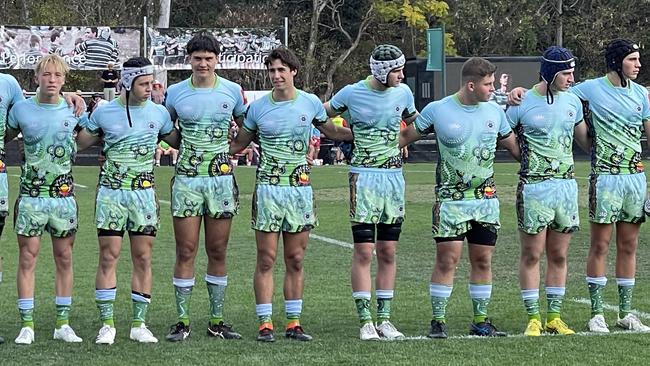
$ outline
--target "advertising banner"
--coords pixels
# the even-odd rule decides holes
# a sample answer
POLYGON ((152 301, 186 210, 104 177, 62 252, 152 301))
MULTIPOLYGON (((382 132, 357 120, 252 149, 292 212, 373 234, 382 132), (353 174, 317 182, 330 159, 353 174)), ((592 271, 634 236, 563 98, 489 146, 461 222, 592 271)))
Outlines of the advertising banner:
POLYGON ((42 26, 20 27, 0 26, 0 69, 32 69, 41 57, 48 54, 57 54, 63 57, 72 70, 82 70, 105 69, 109 62, 113 63, 116 68, 120 68, 122 63, 128 59, 140 55, 140 38, 141 32, 139 28, 112 27, 58 26, 42 26))
POLYGON ((186 44, 196 33, 209 32, 220 42, 222 46, 217 69, 265 69, 264 62, 270 51, 283 43, 280 38, 281 32, 277 29, 255 29, 233 28, 211 29, 189 28, 148 28, 148 56, 154 65, 170 70, 190 69, 189 59, 186 53, 186 44))

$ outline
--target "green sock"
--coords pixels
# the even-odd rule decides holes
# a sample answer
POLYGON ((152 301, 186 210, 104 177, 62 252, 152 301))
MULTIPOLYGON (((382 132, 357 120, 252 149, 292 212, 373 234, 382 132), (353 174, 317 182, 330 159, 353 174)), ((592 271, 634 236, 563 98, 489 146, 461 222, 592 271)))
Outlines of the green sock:
POLYGON ((223 310, 225 294, 226 286, 222 284, 215 284, 208 282, 206 282, 208 290, 210 302, 210 324, 214 325, 218 324, 223 321, 223 310))
POLYGON ((588 286, 591 303, 591 316, 600 315, 604 314, 603 307, 603 302, 602 293, 605 286, 594 283, 588 283, 588 286))
POLYGON ((487 317, 487 309, 491 298, 473 298, 472 301, 474 315, 473 322, 477 324, 485 321, 487 317))
POLYGON ((557 318, 561 318, 561 313, 562 305, 564 297, 563 295, 551 294, 547 294, 547 321, 551 321, 557 318))
POLYGON ((100 312, 100 319, 104 325, 108 325, 114 328, 113 312, 113 308, 114 300, 96 300, 96 305, 100 312))
POLYGON ((470 283, 469 288, 470 297, 472 301, 473 311, 474 316, 473 320, 475 324, 481 323, 486 321, 487 317, 488 306, 490 302, 492 288, 491 284, 470 283))
POLYGON ((391 303, 392 299, 390 298, 385 298, 383 299, 377 299, 377 322, 380 323, 384 321, 388 321, 390 319, 391 309, 391 303))
POLYGON ((175 290, 175 294, 176 306, 178 317, 178 321, 186 325, 190 325, 189 314, 189 305, 192 293, 193 286, 185 287, 174 286, 175 290))
POLYGON ((372 317, 370 309, 370 298, 356 298, 355 301, 359 319, 362 324, 372 322, 372 317))
POLYGON ((618 285, 619 301, 619 318, 622 319, 631 312, 631 306, 632 296, 634 285, 630 286, 618 285))
POLYGON ((136 328, 141 326, 141 324, 145 323, 146 316, 149 304, 148 302, 142 302, 132 301, 133 311, 133 316, 131 328, 136 328))
POLYGON ((34 328, 34 324, 33 315, 34 309, 32 308, 30 309, 19 309, 20 317, 21 317, 22 327, 28 327, 33 329, 34 328))
POLYGON ((262 316, 258 316, 258 324, 261 325, 265 323, 271 323, 272 325, 272 319, 271 315, 264 315, 262 316))
POLYGON ((432 312, 432 319, 444 323, 446 322, 446 308, 448 301, 449 297, 443 297, 431 296, 432 312))
POLYGON ((56 310, 57 314, 55 327, 58 329, 62 327, 61 326, 70 324, 69 323, 69 315, 71 310, 71 306, 69 305, 61 305, 57 304, 56 306, 56 310))
POLYGON ((525 307, 528 317, 529 322, 530 320, 535 319, 541 321, 540 308, 540 303, 538 298, 534 299, 525 299, 524 302, 525 307))

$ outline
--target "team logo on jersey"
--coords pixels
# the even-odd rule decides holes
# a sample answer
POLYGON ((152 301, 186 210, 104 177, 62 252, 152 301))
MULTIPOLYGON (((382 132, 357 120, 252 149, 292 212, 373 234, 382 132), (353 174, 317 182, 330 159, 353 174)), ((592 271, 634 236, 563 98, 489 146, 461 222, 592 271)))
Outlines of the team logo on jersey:
POLYGON ((396 106, 395 108, 396 112, 400 112, 400 106, 396 106))
POLYGON ((307 116, 305 115, 301 115, 300 117, 300 121, 304 123, 305 122, 307 121, 307 116))
POLYGON ((149 126, 150 129, 154 129, 155 127, 155 123, 151 122, 150 121, 149 126))
POLYGON ((496 125, 494 121, 490 120, 489 119, 486 123, 486 128, 487 126, 488 130, 490 130, 494 129, 495 125, 496 125))
POLYGON ((225 110, 229 110, 230 107, 229 104, 224 102, 221 106, 223 110, 224 109, 225 110))
POLYGON ((56 177, 52 183, 49 188, 49 193, 50 197, 59 198, 71 196, 73 192, 73 186, 74 188, 72 177, 73 176, 66 174, 56 177))
POLYGON ((227 153, 223 153, 221 154, 217 154, 210 162, 208 168, 208 174, 211 176, 218 176, 232 174, 233 166, 231 162, 227 153))
POLYGON ((573 110, 569 110, 568 112, 568 116, 571 118, 575 117, 574 116, 574 112, 573 110))
POLYGON ((642 108, 641 106, 637 106, 637 111, 640 112, 641 112, 642 108))
POLYGON ((308 186, 310 183, 310 169, 308 165, 300 165, 295 168, 289 177, 290 185, 293 186, 308 186))

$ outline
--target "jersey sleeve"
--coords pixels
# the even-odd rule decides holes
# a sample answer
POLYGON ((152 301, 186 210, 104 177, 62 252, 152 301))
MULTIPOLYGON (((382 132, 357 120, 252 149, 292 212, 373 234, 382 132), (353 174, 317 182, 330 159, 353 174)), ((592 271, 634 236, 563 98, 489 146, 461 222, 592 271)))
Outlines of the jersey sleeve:
POLYGON ((247 112, 245 114, 245 119, 242 128, 253 134, 256 133, 257 129, 257 117, 255 112, 256 108, 255 109, 255 104, 251 104, 248 108, 247 112))
MULTIPOLYGON (((580 99, 579 98, 575 98, 575 106, 576 110, 575 119, 575 125, 577 125, 584 120, 584 115, 582 103, 580 99)), ((647 97, 646 100, 647 102, 647 97)))
POLYGON ((650 120, 650 102, 648 90, 646 88, 642 88, 643 95, 642 116, 642 121, 646 121, 650 120))
POLYGON ((161 123, 162 121, 161 127, 159 133, 160 136, 165 136, 169 134, 173 131, 174 126, 171 120, 171 119, 170 115, 165 107, 158 105, 155 106, 160 109, 159 110, 161 115, 161 123))
POLYGON ((247 104, 244 91, 242 87, 237 85, 238 87, 238 92, 235 93, 236 101, 233 111, 233 115, 236 119, 244 115, 246 111, 247 105, 247 104))
POLYGON ((435 118, 435 105, 432 103, 425 107, 415 120, 414 125, 417 132, 423 136, 435 132, 434 124, 435 118))
POLYGON ((314 118, 311 123, 315 126, 320 126, 326 123, 328 119, 327 113, 322 103, 318 97, 310 93, 309 97, 314 107, 314 118))
POLYGON ((15 78, 11 77, 10 81, 11 87, 11 101, 9 104, 10 106, 20 101, 25 99, 21 88, 18 82, 15 78))
POLYGON ((175 109, 176 97, 177 94, 174 89, 171 88, 166 91, 165 96, 163 102, 163 104, 167 110, 173 120, 177 120, 177 114, 175 109))
POLYGON ((329 103, 331 108, 335 111, 340 114, 348 109, 348 101, 353 85, 347 85, 333 96, 329 103))
POLYGON ((521 106, 510 106, 506 111, 507 122, 508 122, 510 127, 513 128, 519 123, 520 119, 520 112, 521 106))
POLYGON ((505 113, 500 107, 496 106, 498 110, 498 114, 500 118, 499 125, 499 130, 498 134, 500 138, 502 138, 506 137, 512 133, 512 129, 508 121, 508 119, 505 113))
POLYGON ((77 131, 85 127, 88 123, 89 117, 87 112, 84 112, 81 116, 77 117, 77 126, 75 126, 75 130, 77 130, 77 131))
POLYGON ((102 110, 101 108, 96 109, 86 121, 85 125, 83 127, 92 135, 97 136, 101 134, 101 130, 99 122, 101 118, 102 110))
POLYGON ((403 112, 402 118, 406 119, 414 115, 417 111, 413 94, 411 90, 408 85, 404 84, 400 84, 405 93, 405 102, 406 102, 405 106, 406 106, 403 112))
POLYGON ((18 114, 17 108, 11 108, 8 114, 7 125, 9 128, 20 131, 19 122, 18 123, 17 112, 18 114))
POLYGON ((575 95, 582 100, 588 100, 589 98, 589 86, 590 86, 588 81, 584 81, 586 82, 579 83, 571 87, 569 90, 571 92, 575 95))

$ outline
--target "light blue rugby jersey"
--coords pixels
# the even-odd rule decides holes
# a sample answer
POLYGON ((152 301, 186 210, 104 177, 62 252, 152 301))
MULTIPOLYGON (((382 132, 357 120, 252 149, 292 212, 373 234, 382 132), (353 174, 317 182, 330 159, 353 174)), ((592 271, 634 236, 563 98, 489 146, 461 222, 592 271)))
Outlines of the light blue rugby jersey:
POLYGON ((496 197, 496 189, 493 177, 493 165, 496 148, 497 139, 508 136, 512 131, 508 123, 504 111, 494 103, 484 102, 474 105, 462 105, 456 93, 438 101, 428 104, 417 118, 415 122, 415 128, 422 136, 435 131, 439 150, 439 161, 436 167, 436 196, 438 201, 479 199, 496 197))
POLYGON ((259 137, 261 152, 260 164, 257 170, 257 184, 266 184, 288 186, 305 186, 310 185, 310 168, 306 161, 312 125, 319 126, 327 122, 327 115, 322 103, 316 95, 296 89, 296 95, 293 100, 277 102, 272 99, 272 92, 250 104, 243 127, 249 132, 255 134, 259 137))
POLYGON ((5 172, 6 168, 4 162, 5 152, 4 147, 5 145, 4 138, 6 130, 6 125, 8 114, 10 107, 19 101, 23 100, 24 98, 21 87, 13 76, 0 73, 0 172, 5 172))
POLYGON ((76 143, 74 137, 74 132, 78 124, 84 124, 88 116, 75 117, 73 108, 68 106, 64 99, 60 98, 58 104, 49 104, 39 103, 36 96, 25 100, 20 101, 13 106, 9 114, 8 127, 22 133, 24 145, 25 159, 23 164, 20 185, 20 194, 24 196, 39 197, 65 197, 73 195, 73 179, 71 175, 71 168, 76 152, 76 143))
POLYGON ((339 113, 347 112, 349 116, 346 120, 354 135, 354 148, 351 163, 353 167, 387 168, 399 168, 402 164, 402 160, 399 145, 400 124, 401 120, 417 112, 412 92, 406 84, 380 91, 371 88, 370 84, 371 76, 366 79, 346 86, 334 95, 330 102, 330 106, 339 113))
POLYGON ((193 86, 191 77, 168 88, 165 104, 171 115, 172 119, 178 119, 181 136, 181 142, 178 162, 176 166, 176 174, 186 176, 213 176, 220 175, 219 168, 224 159, 228 160, 227 154, 229 148, 228 133, 233 115, 238 118, 246 112, 246 105, 243 90, 239 85, 226 79, 216 76, 215 83, 212 88, 197 88, 193 86))
POLYGON ((641 136, 644 121, 650 119, 650 104, 646 88, 632 81, 628 81, 628 87, 615 87, 606 76, 588 80, 574 86, 569 90, 588 103, 591 114, 591 121, 589 122, 590 132, 593 138, 592 149, 592 174, 633 174, 643 172, 644 168, 642 161, 641 136))
POLYGON ((153 168, 153 160, 156 147, 160 136, 165 136, 172 132, 173 128, 169 113, 164 106, 148 101, 139 106, 128 106, 133 126, 129 126, 125 106, 118 97, 109 103, 101 106, 93 112, 86 125, 82 125, 92 134, 102 136, 104 141, 103 150, 106 156, 100 175, 99 184, 114 189, 125 189, 130 190, 152 188, 154 183, 153 168))
POLYGON ((575 95, 568 92, 560 92, 554 95, 553 104, 548 104, 546 95, 542 95, 533 87, 526 93, 520 106, 511 106, 506 112, 510 125, 517 135, 521 153, 521 161, 520 178, 525 182, 530 183, 553 178, 564 179, 571 179, 575 176, 573 156, 573 143, 574 127, 583 120, 583 114, 581 100, 575 95))

